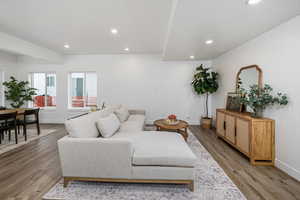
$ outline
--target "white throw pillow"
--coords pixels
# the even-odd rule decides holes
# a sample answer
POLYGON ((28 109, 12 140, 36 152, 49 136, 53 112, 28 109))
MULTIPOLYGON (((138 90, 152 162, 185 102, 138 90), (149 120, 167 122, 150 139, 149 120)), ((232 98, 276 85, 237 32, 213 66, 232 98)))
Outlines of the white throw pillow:
POLYGON ((96 125, 101 135, 105 138, 110 137, 115 134, 120 127, 120 120, 115 116, 117 115, 113 114, 113 113, 106 117, 100 118, 96 121, 96 125))
POLYGON ((129 117, 130 116, 129 112, 127 108, 123 106, 120 107, 120 108, 114 111, 114 112, 119 119, 121 123, 122 122, 126 121, 129 117))
POLYGON ((79 138, 97 138, 99 135, 99 133, 95 125, 95 116, 90 114, 88 114, 77 118, 71 119, 66 121, 65 124, 66 129, 70 136, 70 137, 79 138))

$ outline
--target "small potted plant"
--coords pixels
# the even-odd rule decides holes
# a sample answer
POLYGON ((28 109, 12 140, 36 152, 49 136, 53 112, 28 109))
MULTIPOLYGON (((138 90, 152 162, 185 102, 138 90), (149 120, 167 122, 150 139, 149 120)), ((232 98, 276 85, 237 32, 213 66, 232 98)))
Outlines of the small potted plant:
POLYGON ((277 104, 282 105, 286 105, 288 104, 288 100, 286 94, 278 93, 277 92, 277 95, 272 95, 273 89, 270 85, 266 84, 265 84, 263 88, 261 88, 256 84, 251 86, 249 92, 242 88, 240 90, 241 96, 241 100, 240 100, 242 104, 251 108, 253 112, 252 111, 252 116, 255 117, 260 118, 258 117, 263 117, 263 111, 267 108, 265 107, 271 106, 277 104))
POLYGON ((6 99, 11 102, 10 104, 12 108, 19 108, 26 104, 25 103, 29 101, 33 101, 33 96, 36 95, 36 89, 34 88, 29 87, 29 82, 27 81, 17 81, 14 77, 10 77, 10 81, 7 81, 2 84, 6 87, 5 94, 6 99))
POLYGON ((200 66, 196 68, 196 73, 194 74, 194 78, 191 84, 192 84, 194 91, 199 95, 205 95, 205 109, 206 113, 204 117, 201 118, 201 124, 203 128, 211 128, 212 120, 213 119, 208 116, 208 100, 209 94, 211 94, 217 91, 218 87, 219 87, 217 79, 218 77, 218 73, 212 71, 208 68, 204 68, 202 64, 200 66))

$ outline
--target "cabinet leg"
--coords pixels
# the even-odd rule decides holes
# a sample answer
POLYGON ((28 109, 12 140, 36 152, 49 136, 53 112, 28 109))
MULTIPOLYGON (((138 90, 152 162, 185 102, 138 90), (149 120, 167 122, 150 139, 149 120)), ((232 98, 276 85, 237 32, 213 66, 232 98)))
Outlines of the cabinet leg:
POLYGON ((69 179, 68 178, 64 178, 63 187, 67 187, 69 182, 69 179))
POLYGON ((194 181, 191 181, 191 182, 188 186, 191 192, 194 192, 194 181))

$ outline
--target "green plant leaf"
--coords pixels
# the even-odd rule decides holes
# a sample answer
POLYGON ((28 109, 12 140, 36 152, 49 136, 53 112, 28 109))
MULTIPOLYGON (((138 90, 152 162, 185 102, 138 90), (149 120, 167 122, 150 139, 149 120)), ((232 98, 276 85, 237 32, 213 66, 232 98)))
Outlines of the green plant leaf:
MULTIPOLYGON (((218 83, 217 78, 218 80, 218 74, 217 72, 213 72, 208 68, 203 68, 205 67, 201 64, 200 66, 196 68, 196 71, 192 78, 194 78, 191 84, 192 85, 194 90, 198 95, 202 95, 206 94, 206 99, 207 97, 208 99, 208 94, 210 94, 216 92, 219 86, 218 83)), ((208 117, 208 111, 207 104, 206 102, 206 113, 206 117, 208 117)), ((207 98, 206 100, 206 101, 207 102, 207 98)))
POLYGON ((23 106, 27 101, 33 101, 33 96, 36 95, 36 91, 37 89, 29 87, 29 82, 27 81, 21 81, 19 82, 12 76, 9 81, 4 82, 3 84, 5 87, 5 96, 7 100, 11 102, 10 105, 14 108, 19 108, 23 106))
POLYGON ((279 92, 275 95, 272 93, 273 89, 270 85, 266 84, 265 84, 263 88, 258 88, 260 87, 256 84, 250 86, 250 90, 246 91, 244 88, 240 88, 238 92, 242 94, 240 100, 243 104, 248 106, 255 111, 261 109, 263 110, 267 108, 265 107, 271 106, 275 104, 283 105, 287 105, 288 103, 288 99, 286 94, 281 94, 283 93, 279 92))

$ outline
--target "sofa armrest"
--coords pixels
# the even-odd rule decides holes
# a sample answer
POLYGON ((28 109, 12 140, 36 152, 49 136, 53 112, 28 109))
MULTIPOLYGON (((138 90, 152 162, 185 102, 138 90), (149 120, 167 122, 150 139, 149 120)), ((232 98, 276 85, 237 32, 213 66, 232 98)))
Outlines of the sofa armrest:
POLYGON ((129 114, 132 115, 146 115, 146 111, 145 110, 135 109, 131 109, 130 111, 129 109, 129 114))
POLYGON ((117 139, 89 138, 73 138, 66 136, 58 141, 58 146, 63 176, 66 177, 105 178, 131 178, 131 171, 133 148, 131 142, 127 140, 117 139))

